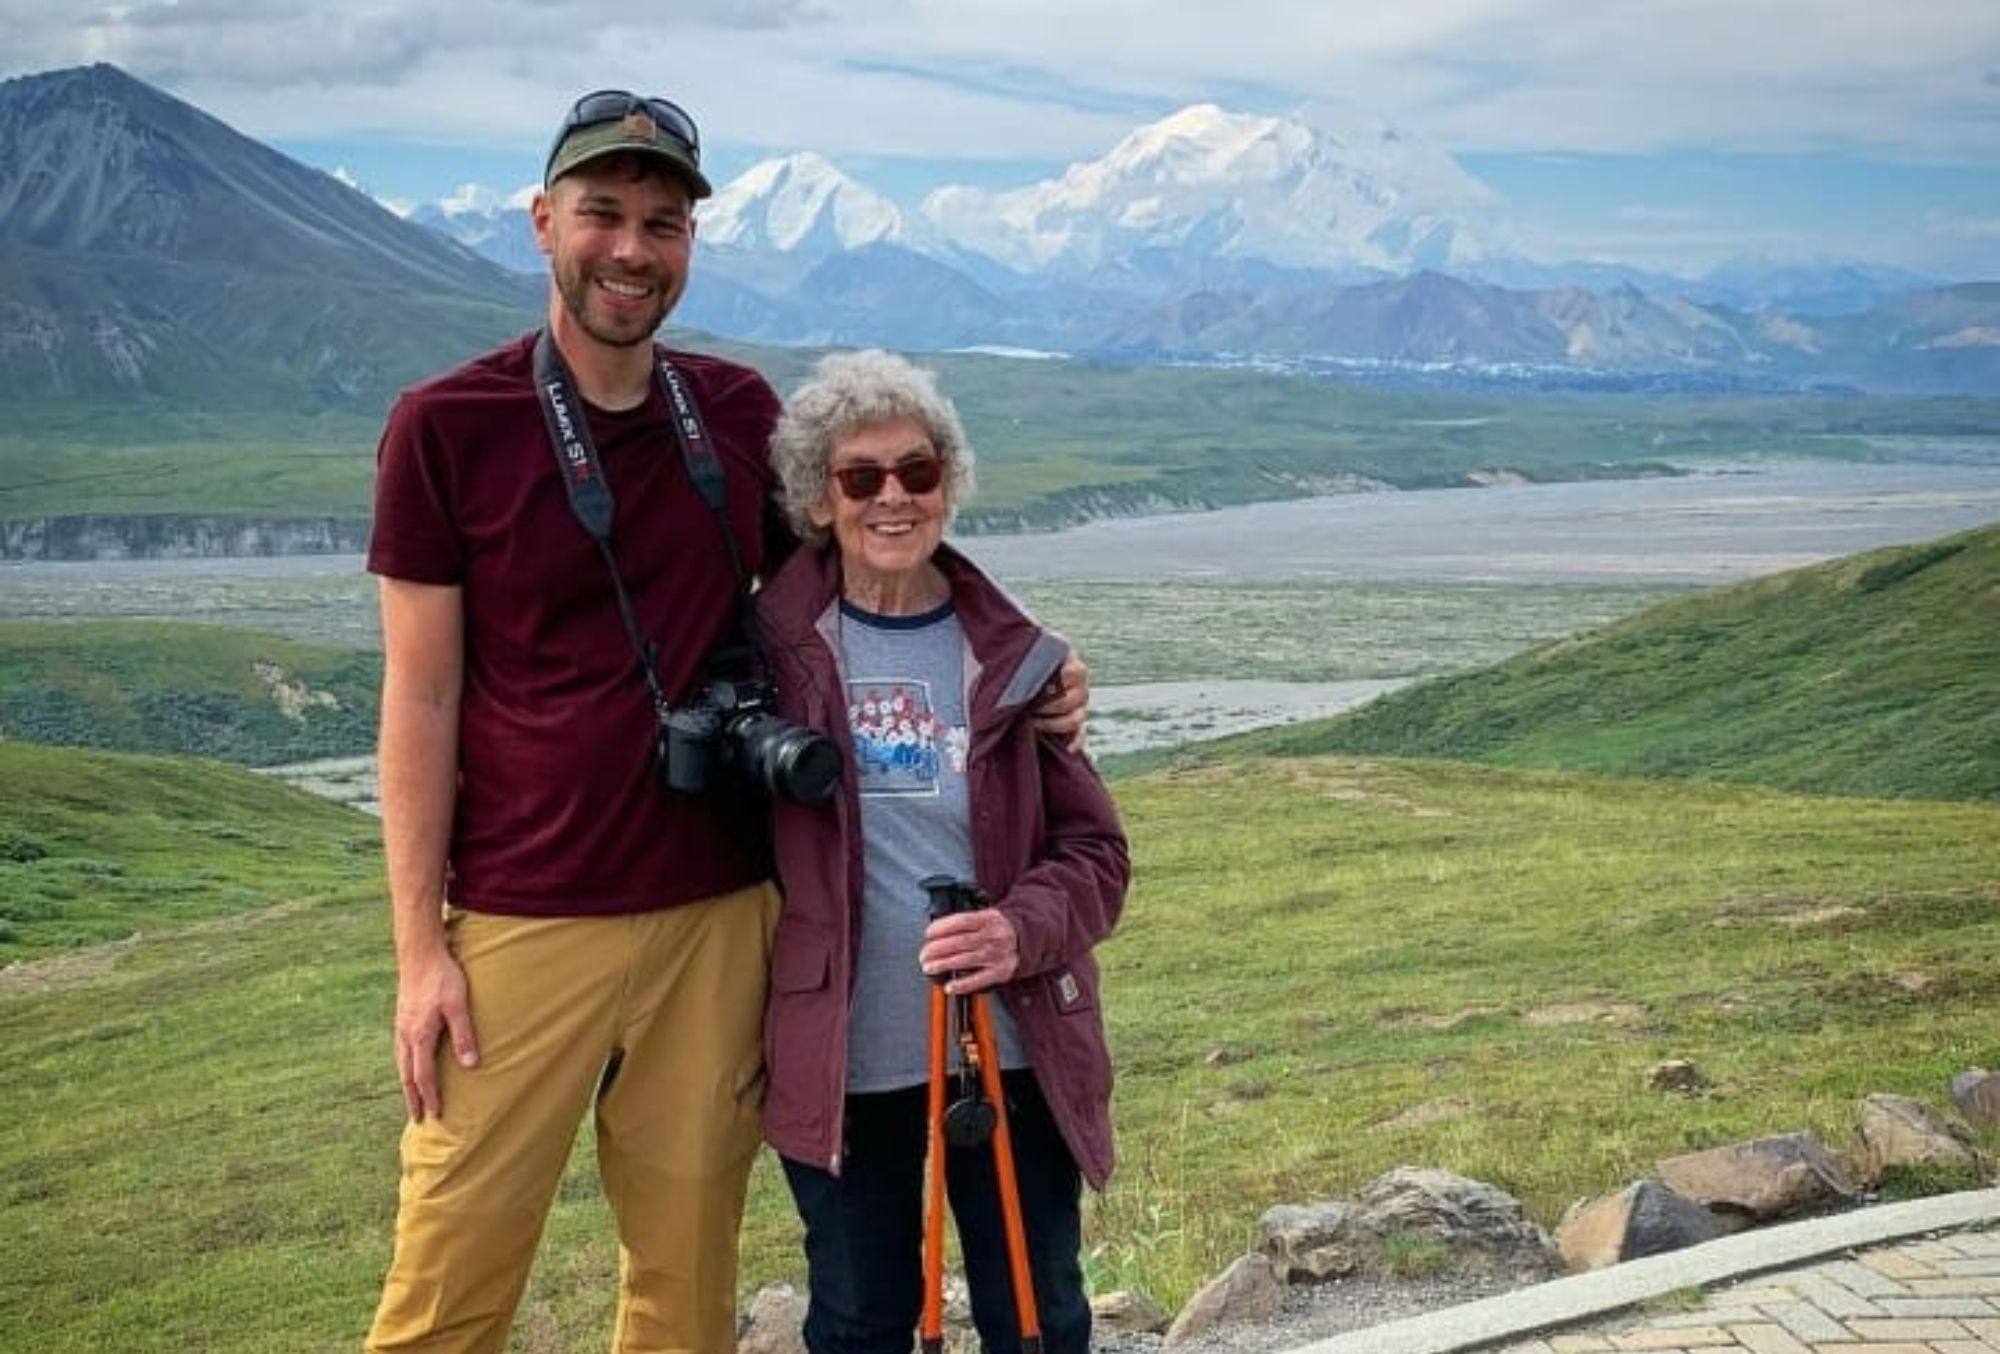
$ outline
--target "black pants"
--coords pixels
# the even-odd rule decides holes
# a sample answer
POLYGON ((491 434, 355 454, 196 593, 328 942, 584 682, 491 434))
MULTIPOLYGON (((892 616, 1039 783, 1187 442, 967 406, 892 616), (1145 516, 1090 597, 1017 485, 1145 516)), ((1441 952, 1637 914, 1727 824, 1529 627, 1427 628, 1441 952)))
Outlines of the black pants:
MULTIPOLYGON (((839 1176, 785 1158, 783 1166, 806 1232, 810 1300, 804 1335, 810 1354, 909 1354, 922 1303, 922 1209, 926 1139, 926 1087, 847 1097, 843 1167, 839 1176)), ((1088 1354, 1091 1321, 1080 1262, 1080 1176, 1030 1072, 1003 1074, 1021 1209, 1044 1349, 1049 1354, 1088 1354)), ((947 1194, 959 1236, 975 1322, 985 1354, 1019 1354, 1020 1341, 992 1144, 947 1150, 947 1194)))

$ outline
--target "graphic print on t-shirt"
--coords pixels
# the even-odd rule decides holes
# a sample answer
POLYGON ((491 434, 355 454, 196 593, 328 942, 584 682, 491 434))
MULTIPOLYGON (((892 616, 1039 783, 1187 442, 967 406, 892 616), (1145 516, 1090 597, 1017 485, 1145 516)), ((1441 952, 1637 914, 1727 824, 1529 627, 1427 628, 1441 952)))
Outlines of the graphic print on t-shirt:
POLYGON ((928 683, 906 679, 864 679, 848 681, 848 715, 858 771, 858 785, 861 796, 938 796, 941 761, 952 770, 962 772, 965 764, 966 730, 944 725, 934 712, 928 683))

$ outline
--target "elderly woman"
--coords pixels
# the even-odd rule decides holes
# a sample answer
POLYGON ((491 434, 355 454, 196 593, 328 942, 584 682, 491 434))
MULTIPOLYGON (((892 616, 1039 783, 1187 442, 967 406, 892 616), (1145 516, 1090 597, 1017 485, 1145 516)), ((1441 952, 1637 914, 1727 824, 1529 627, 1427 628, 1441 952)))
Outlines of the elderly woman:
MULTIPOLYGON (((806 1232, 810 1298, 804 1336, 811 1352, 908 1354, 920 1311, 923 1171, 926 1151, 929 975, 948 975, 951 994, 990 990, 1039 1324, 1049 1354, 1085 1354, 1091 1327, 1080 1262, 1080 1180, 1101 1189, 1111 1169, 1110 1076, 1091 949, 1116 923, 1128 876, 1127 848, 1110 798, 1086 758, 1033 726, 1028 712, 1056 672, 1064 651, 942 536, 972 487, 972 455, 957 416, 928 373, 889 353, 830 355, 789 401, 771 447, 784 506, 805 543, 757 598, 784 717, 828 733, 849 752, 838 793, 824 807, 778 804, 774 846, 785 901, 776 930, 766 1031, 765 1137, 779 1153, 806 1232), (974 881, 991 905, 930 921, 922 880, 940 873, 974 881)), ((1020 1349, 991 1147, 950 1148, 945 1169, 979 1335, 991 1354, 1020 1349)))

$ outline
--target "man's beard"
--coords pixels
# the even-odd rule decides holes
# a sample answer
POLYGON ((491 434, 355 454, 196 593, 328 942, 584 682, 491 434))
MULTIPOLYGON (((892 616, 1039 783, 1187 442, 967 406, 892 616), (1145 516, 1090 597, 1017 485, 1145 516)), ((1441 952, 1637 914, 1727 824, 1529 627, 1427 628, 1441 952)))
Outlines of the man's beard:
POLYGON ((625 322, 614 327, 592 315, 590 304, 593 285, 591 277, 584 272, 560 273, 556 276, 557 288, 566 310, 579 327, 594 340, 611 347, 632 347, 649 343, 671 309, 677 297, 669 295, 659 279, 650 277, 643 279, 646 284, 654 286, 658 295, 657 312, 639 328, 625 322))

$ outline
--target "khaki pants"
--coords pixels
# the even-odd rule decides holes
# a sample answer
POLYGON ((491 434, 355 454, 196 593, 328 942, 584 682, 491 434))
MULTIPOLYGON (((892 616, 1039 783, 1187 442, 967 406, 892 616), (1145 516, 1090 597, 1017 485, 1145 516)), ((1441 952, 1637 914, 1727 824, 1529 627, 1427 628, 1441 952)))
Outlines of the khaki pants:
POLYGON ((736 893, 633 917, 540 919, 457 912, 448 921, 451 944, 467 975, 479 1063, 468 1070, 445 1051, 437 1062, 443 1115, 405 1126, 394 1257, 366 1350, 500 1354, 543 1226, 585 1108, 594 1103, 600 1177, 617 1222, 621 1246, 620 1292, 613 1348, 616 1354, 728 1354, 733 1351, 738 1234, 748 1173, 759 1142, 762 1016, 777 891, 761 883, 736 893))

